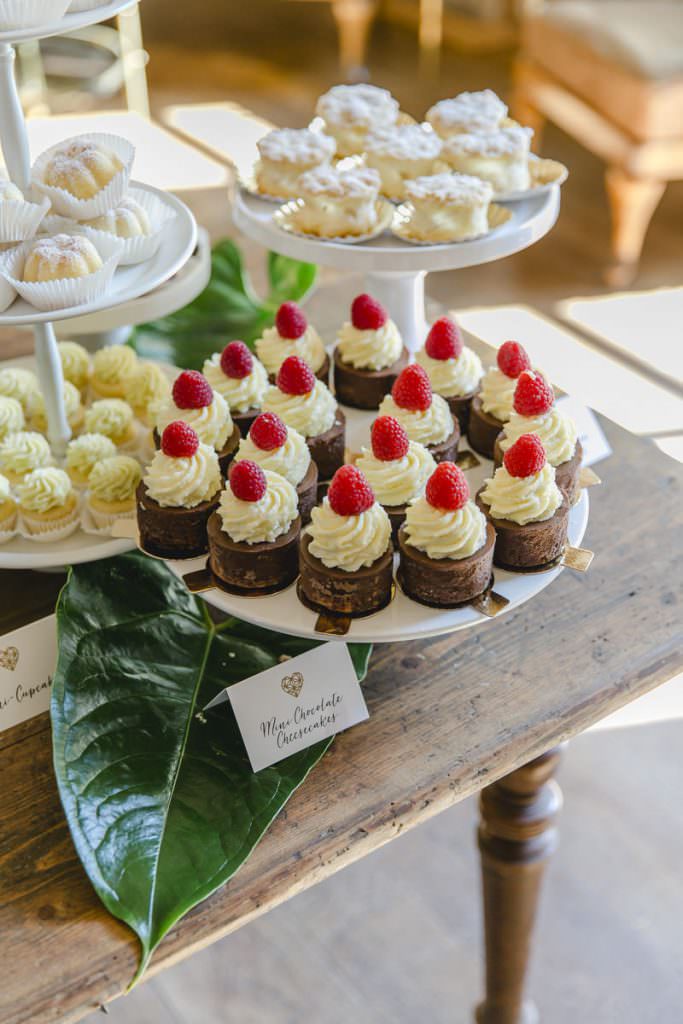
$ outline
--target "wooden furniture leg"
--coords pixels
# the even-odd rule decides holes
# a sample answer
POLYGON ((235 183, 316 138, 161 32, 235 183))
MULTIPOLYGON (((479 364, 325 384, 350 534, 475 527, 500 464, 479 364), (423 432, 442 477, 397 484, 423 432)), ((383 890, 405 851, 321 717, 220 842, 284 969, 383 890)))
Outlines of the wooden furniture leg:
POLYGON ((552 777, 559 763, 560 750, 554 749, 483 790, 480 799, 480 823, 478 838, 482 866, 486 960, 486 997, 475 1013, 478 1024, 531 1024, 538 1019, 534 1005, 525 996, 525 982, 534 922, 542 881, 547 863, 557 844, 556 820, 562 801, 560 788, 552 777))
POLYGON ((607 274, 608 283, 615 286, 624 286, 630 283, 636 275, 646 232, 653 214, 666 186, 665 181, 631 176, 620 167, 612 166, 606 170, 606 188, 611 214, 611 245, 614 264, 607 274))
POLYGON ((534 132, 531 147, 534 152, 540 153, 542 134, 546 119, 543 113, 529 102, 521 89, 517 87, 514 91, 510 104, 510 115, 521 124, 532 128, 534 132))
POLYGON ((347 80, 354 81, 366 78, 366 53, 368 40, 377 5, 376 0, 332 0, 332 11, 337 27, 339 42, 340 65, 347 80))

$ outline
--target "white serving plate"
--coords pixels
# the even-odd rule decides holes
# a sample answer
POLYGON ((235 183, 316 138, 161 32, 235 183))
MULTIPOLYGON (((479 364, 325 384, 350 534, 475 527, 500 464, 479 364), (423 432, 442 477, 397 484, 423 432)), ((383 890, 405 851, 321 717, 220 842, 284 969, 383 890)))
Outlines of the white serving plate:
POLYGON ((0 44, 9 43, 16 43, 70 33, 88 26, 100 23, 111 18, 136 4, 139 0, 110 0, 91 10, 72 13, 66 13, 59 21, 35 27, 16 30, 11 30, 0 32, 0 44))

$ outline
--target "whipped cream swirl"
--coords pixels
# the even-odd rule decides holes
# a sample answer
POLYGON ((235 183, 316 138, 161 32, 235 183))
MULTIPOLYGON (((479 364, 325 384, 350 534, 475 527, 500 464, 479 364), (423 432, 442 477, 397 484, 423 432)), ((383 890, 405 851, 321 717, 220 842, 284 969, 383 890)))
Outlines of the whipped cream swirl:
POLYGON ((22 431, 25 425, 25 420, 23 410, 20 402, 16 399, 0 395, 0 441, 9 434, 22 431))
POLYGON ((69 341, 58 342, 58 347, 64 378, 74 384, 79 390, 83 390, 87 385, 90 374, 90 358, 88 352, 80 344, 69 341))
POLYGON ((548 462, 556 468, 573 457, 576 449, 577 437, 577 429, 574 422, 553 406, 547 413, 534 417, 522 416, 513 411, 505 427, 505 432, 499 443, 504 452, 523 434, 531 433, 539 437, 545 449, 548 462))
POLYGON ((328 431, 334 425, 337 408, 336 400, 327 387, 317 379, 315 385, 311 392, 301 395, 287 395, 274 386, 270 386, 265 393, 262 406, 263 410, 276 413, 288 427, 292 427, 305 437, 315 437, 328 431))
POLYGON ((157 451, 144 477, 144 481, 148 495, 162 507, 177 508, 192 508, 217 496, 222 483, 217 455, 212 447, 206 444, 200 443, 195 454, 189 457, 169 457, 161 451, 157 451))
POLYGON ((16 399, 22 406, 26 413, 31 398, 39 389, 38 378, 32 371, 19 367, 8 367, 0 370, 0 395, 16 399))
POLYGON ((96 352, 93 361, 93 376, 106 385, 113 386, 121 384, 136 371, 138 360, 135 351, 126 345, 110 345, 96 352))
POLYGON ((379 408, 379 415, 388 415, 398 419, 408 434, 409 439, 428 446, 442 443, 450 436, 454 429, 454 420, 447 403, 441 396, 434 394, 429 409, 412 411, 398 406, 390 395, 385 396, 379 408))
POLYGON ((168 378, 161 367, 157 364, 145 361, 140 363, 126 382, 126 399, 136 411, 141 413, 156 412, 163 402, 167 400, 170 394, 171 386, 168 378))
POLYGON ((397 361, 401 355, 403 348, 401 336, 395 323, 389 319, 378 330, 360 330, 348 322, 344 323, 338 335, 338 349, 343 362, 356 368, 377 371, 387 368, 397 361))
POLYGON ((66 460, 66 468, 79 479, 86 480, 96 464, 115 455, 117 450, 115 445, 111 439, 103 434, 93 433, 86 433, 71 441, 67 447, 66 460))
POLYGON ((266 328, 260 338, 256 340, 255 345, 258 358, 265 367, 269 374, 276 374, 284 360, 293 354, 302 358, 316 374, 324 362, 326 353, 322 340, 313 326, 309 324, 303 335, 296 339, 286 339, 281 336, 276 327, 266 328))
POLYGON ((207 406, 189 409, 179 409, 171 398, 157 410, 156 425, 159 435, 162 435, 164 430, 171 422, 182 421, 190 425, 194 430, 202 443, 212 446, 216 451, 222 450, 234 429, 228 405, 222 395, 214 392, 212 402, 207 406))
POLYGON ((88 482, 91 495, 101 501, 108 503, 117 503, 127 501, 133 498, 137 487, 142 477, 142 471, 138 462, 129 456, 121 455, 115 455, 97 463, 91 472, 88 482))
POLYGON ((496 367, 490 367, 481 380, 480 397, 483 411, 503 422, 509 419, 513 411, 513 400, 518 378, 509 377, 496 367))
POLYGON ((326 497, 320 506, 313 509, 311 523, 308 529, 311 539, 309 550, 312 555, 319 559, 329 568, 337 568, 352 573, 363 566, 370 566, 385 553, 390 543, 391 529, 389 518, 380 504, 376 502, 372 507, 356 516, 340 516, 332 509, 326 497))
POLYGON ((128 403, 118 398, 96 400, 90 408, 85 411, 84 430, 89 433, 99 433, 111 438, 116 443, 121 443, 133 433, 134 420, 133 411, 128 403))
POLYGON ((499 467, 492 478, 487 479, 480 495, 481 501, 488 505, 491 518, 508 520, 520 525, 535 522, 543 521, 552 517, 563 502, 562 494, 556 484, 554 468, 547 462, 539 472, 528 477, 512 477, 503 466, 499 467))
POLYGON ((406 536, 411 546, 423 551, 432 559, 442 559, 447 558, 457 560, 469 557, 479 550, 484 544, 486 539, 486 518, 473 501, 467 501, 463 507, 455 511, 433 508, 424 497, 420 497, 407 509, 405 527, 406 536))
POLYGON ((481 361, 475 352, 468 347, 464 347, 458 357, 441 360, 431 358, 423 348, 416 353, 416 360, 427 372, 434 393, 446 397, 469 395, 477 389, 483 372, 481 361))
POLYGON ((17 495, 22 509, 31 512, 44 513, 66 505, 73 493, 72 484, 66 472, 55 467, 44 467, 36 469, 29 473, 17 487, 17 495))
POLYGON ((405 504, 421 494, 429 477, 437 466, 430 452, 421 443, 409 441, 408 453, 399 459, 383 461, 375 457, 371 450, 363 447, 355 464, 366 476, 378 501, 384 506, 394 507, 405 504))
POLYGON ((218 511, 223 529, 233 541, 250 544, 267 542, 271 543, 289 530, 298 513, 298 501, 295 489, 281 474, 264 469, 267 486, 265 494, 256 502, 244 501, 236 497, 229 486, 222 492, 218 511))
POLYGON ((202 372, 215 392, 223 396, 231 410, 241 413, 254 408, 260 408, 264 393, 268 385, 268 376, 265 368, 260 361, 254 358, 252 371, 243 378, 232 378, 226 375, 220 365, 221 353, 215 353, 211 358, 205 361, 202 372))
POLYGON ((242 439, 234 461, 247 459, 256 463, 265 471, 270 471, 281 475, 295 487, 298 487, 305 477, 311 462, 310 451, 303 436, 293 428, 288 427, 286 441, 279 447, 268 451, 258 448, 248 436, 242 439))
POLYGON ((53 461, 49 445, 47 441, 40 433, 31 431, 21 431, 6 436, 0 445, 0 467, 3 472, 10 473, 16 476, 22 476, 37 468, 52 466, 53 461))

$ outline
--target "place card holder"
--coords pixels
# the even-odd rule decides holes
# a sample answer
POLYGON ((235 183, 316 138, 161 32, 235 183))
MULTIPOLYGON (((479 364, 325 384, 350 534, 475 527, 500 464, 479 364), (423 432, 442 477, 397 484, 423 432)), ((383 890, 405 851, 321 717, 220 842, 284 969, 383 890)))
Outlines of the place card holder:
POLYGON ((587 466, 583 466, 580 470, 578 480, 579 488, 583 489, 602 484, 601 478, 595 473, 593 469, 587 466))

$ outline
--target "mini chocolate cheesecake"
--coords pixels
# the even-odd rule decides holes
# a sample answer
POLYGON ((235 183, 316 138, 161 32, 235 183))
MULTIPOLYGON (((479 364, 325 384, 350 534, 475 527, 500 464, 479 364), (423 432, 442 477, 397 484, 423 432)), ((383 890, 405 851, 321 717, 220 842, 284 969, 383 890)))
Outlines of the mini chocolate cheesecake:
POLYGON ((386 551, 369 566, 364 566, 351 572, 338 568, 329 568, 309 551, 311 538, 306 532, 302 535, 299 549, 300 595, 305 603, 317 610, 347 615, 351 617, 367 615, 379 610, 390 602, 393 576, 393 547, 388 545, 386 551))
POLYGON ((310 522, 312 509, 317 505, 318 495, 318 469, 312 458, 308 469, 303 479, 296 489, 300 519, 303 527, 310 522))
POLYGON ((208 520, 209 568, 217 585, 229 592, 245 595, 261 595, 278 591, 290 585, 298 574, 298 542, 302 519, 298 515, 286 533, 269 542, 250 543, 233 541, 223 529, 220 515, 215 511, 208 520))
POLYGON ((480 499, 483 487, 476 493, 476 503, 496 531, 496 542, 494 554, 494 564, 499 567, 513 571, 527 571, 541 569, 552 564, 563 554, 567 541, 569 506, 565 493, 562 503, 552 517, 541 521, 531 522, 521 525, 507 519, 498 519, 491 516, 489 506, 480 499))
POLYGON ((470 416, 471 403, 477 394, 476 390, 465 395, 459 396, 443 396, 447 402, 451 412, 458 422, 461 434, 462 435, 467 433, 470 416))
MULTIPOLYGON (((237 450, 241 438, 240 429, 237 425, 236 421, 233 417, 233 430, 222 449, 217 453, 220 469, 223 476, 227 476, 228 468, 237 450)), ((153 432, 153 439, 155 448, 160 450, 161 441, 157 428, 153 432)))
POLYGON ((338 401, 351 408, 377 410, 384 396, 389 393, 400 372, 409 362, 409 353, 404 347, 401 355, 392 365, 380 370, 374 370, 357 368, 343 361, 338 346, 334 351, 334 390, 338 401))
MULTIPOLYGON (((555 477, 557 485, 563 493, 567 496, 570 506, 576 502, 580 494, 579 478, 583 456, 583 450, 581 442, 577 439, 573 457, 555 468, 555 477)), ((503 430, 496 438, 493 451, 494 469, 502 465, 504 454, 500 442, 501 438, 505 436, 503 430)))
POLYGON ((427 444, 425 446, 437 463, 448 461, 455 461, 457 454, 460 437, 460 429, 458 421, 455 416, 453 419, 454 426, 452 431, 444 441, 436 444, 427 444))
POLYGON ((344 463, 345 451, 345 434, 346 420, 345 415, 341 409, 337 407, 333 425, 324 433, 306 438, 311 457, 317 466, 320 481, 324 482, 332 478, 337 469, 344 463))
POLYGON ((485 543, 473 555, 460 559, 441 558, 436 560, 410 544, 403 526, 398 533, 398 542, 400 561, 398 576, 399 584, 407 596, 423 604, 434 607, 456 607, 472 600, 484 592, 490 584, 496 534, 492 525, 487 522, 485 543))
MULTIPOLYGON (((327 385, 329 380, 330 368, 331 363, 329 355, 326 353, 323 362, 317 371, 313 371, 316 378, 327 385)), ((268 375, 269 383, 274 384, 277 382, 277 373, 272 373, 268 375)))
POLYGON ((179 559, 195 557, 205 553, 208 547, 207 534, 207 521, 217 507, 220 495, 220 490, 210 499, 190 508, 161 506, 149 496, 145 483, 141 481, 136 492, 137 516, 141 548, 153 555, 163 558, 179 559))
POLYGON ((479 454, 489 459, 493 458, 494 446, 499 433, 504 429, 505 424, 496 417, 484 411, 481 396, 477 394, 472 397, 469 413, 467 435, 471 448, 479 454))

